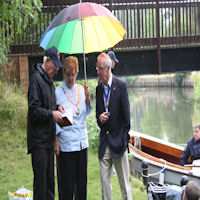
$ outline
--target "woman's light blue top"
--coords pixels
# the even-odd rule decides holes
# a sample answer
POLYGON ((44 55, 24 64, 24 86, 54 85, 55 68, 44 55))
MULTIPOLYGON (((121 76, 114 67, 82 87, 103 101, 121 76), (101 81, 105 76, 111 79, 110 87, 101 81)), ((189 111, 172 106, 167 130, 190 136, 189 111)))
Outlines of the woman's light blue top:
POLYGON ((86 100, 85 96, 84 89, 81 85, 75 83, 73 87, 72 88, 68 88, 65 82, 63 82, 62 86, 57 87, 55 91, 56 95, 56 101, 57 105, 64 105, 66 109, 71 109, 73 114, 73 125, 64 127, 61 128, 57 123, 56 126, 56 134, 58 135, 58 139, 61 153, 62 152, 70 152, 79 151, 88 147, 88 137, 86 125, 86 116, 91 112, 92 108, 92 106, 90 107, 86 104, 86 100), (68 99, 65 94, 66 93, 69 98, 70 98, 72 102, 76 104, 78 101, 78 87, 79 89, 80 98, 78 107, 80 111, 79 115, 75 114, 76 106, 71 103, 68 99), (65 92, 64 94, 64 92, 62 88, 64 88, 65 92))

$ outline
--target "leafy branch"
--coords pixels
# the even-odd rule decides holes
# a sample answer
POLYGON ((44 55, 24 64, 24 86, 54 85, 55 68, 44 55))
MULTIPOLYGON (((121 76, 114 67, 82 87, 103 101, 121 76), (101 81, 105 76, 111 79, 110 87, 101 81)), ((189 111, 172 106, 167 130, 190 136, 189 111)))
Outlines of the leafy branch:
POLYGON ((29 18, 30 18, 34 19, 34 23, 37 23, 38 19, 38 16, 41 11, 42 5, 42 1, 40 0, 25 0, 27 1, 21 0, 1 0, 0 7, 0 65, 5 64, 7 61, 7 55, 9 51, 9 46, 13 39, 15 34, 21 34, 23 29, 24 30, 25 30, 29 23, 29 18))

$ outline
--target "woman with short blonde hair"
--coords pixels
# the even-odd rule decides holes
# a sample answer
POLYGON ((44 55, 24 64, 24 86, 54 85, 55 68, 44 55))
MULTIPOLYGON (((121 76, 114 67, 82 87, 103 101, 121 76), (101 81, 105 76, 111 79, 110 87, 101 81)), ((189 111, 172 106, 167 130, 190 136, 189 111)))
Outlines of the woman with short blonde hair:
POLYGON ((70 57, 66 57, 64 61, 64 72, 68 69, 75 69, 75 72, 78 73, 79 72, 79 68, 78 61, 77 57, 73 56, 68 56, 70 57))
POLYGON ((78 60, 75 56, 68 56, 64 61, 64 67, 63 74, 64 80, 62 86, 56 87, 56 101, 57 105, 64 105, 66 109, 70 109, 73 115, 73 124, 70 126, 60 127, 57 123, 56 129, 55 152, 57 156, 57 164, 59 191, 59 195, 60 199, 65 200, 73 200, 74 196, 76 200, 87 200, 87 170, 88 142, 88 138, 86 126, 86 116, 91 112, 92 108, 90 102, 90 92, 88 87, 83 88, 80 84, 76 84, 75 81, 79 71, 78 60))

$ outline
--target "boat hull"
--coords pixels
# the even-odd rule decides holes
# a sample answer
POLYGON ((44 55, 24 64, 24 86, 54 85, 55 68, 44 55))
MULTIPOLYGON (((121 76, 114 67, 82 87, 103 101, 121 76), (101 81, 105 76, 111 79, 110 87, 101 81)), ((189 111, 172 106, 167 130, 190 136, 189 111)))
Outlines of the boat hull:
MULTIPOLYGON (((179 165, 171 163, 165 160, 161 157, 160 158, 152 156, 147 153, 142 152, 142 150, 138 149, 131 143, 129 146, 130 152, 132 156, 130 164, 131 172, 137 175, 141 176, 142 174, 142 164, 144 161, 148 163, 148 173, 150 176, 148 177, 148 181, 159 182, 159 178, 164 175, 164 183, 166 184, 181 185, 181 180, 183 175, 189 176, 188 177, 190 181, 191 180, 197 182, 200 186, 200 175, 194 175, 192 171, 192 168, 188 168, 186 171, 186 168, 182 167, 179 165), (160 172, 163 170, 162 175, 158 172, 160 172)), ((135 137, 135 134, 134 136, 132 135, 131 137, 135 137)))

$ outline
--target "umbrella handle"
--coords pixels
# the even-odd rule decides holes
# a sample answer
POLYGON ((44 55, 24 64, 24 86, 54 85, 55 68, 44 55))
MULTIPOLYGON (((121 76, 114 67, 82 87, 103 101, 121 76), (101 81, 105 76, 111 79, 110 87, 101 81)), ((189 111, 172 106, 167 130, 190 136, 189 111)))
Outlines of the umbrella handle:
MULTIPOLYGON (((89 100, 88 98, 86 101, 89 107, 91 107, 91 100, 89 96, 89 100)), ((84 89, 88 88, 87 82, 85 82, 84 87, 84 89)))
POLYGON ((84 73, 85 83, 87 83, 86 69, 86 64, 85 53, 83 53, 84 67, 84 73))

